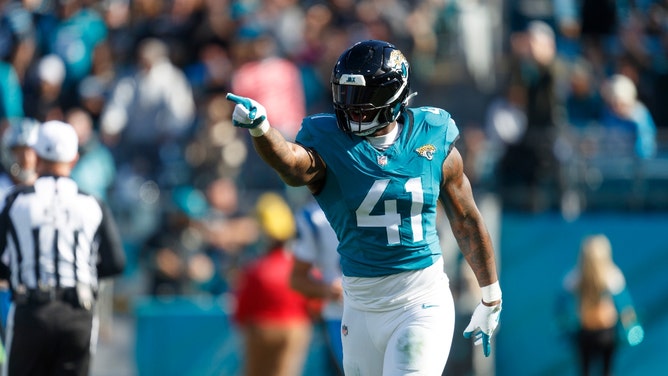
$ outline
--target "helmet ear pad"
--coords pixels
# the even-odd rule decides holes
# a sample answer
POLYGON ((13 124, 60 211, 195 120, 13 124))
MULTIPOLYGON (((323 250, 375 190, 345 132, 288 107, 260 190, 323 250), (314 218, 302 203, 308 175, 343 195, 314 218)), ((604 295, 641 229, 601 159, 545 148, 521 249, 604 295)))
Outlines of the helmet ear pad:
POLYGON ((410 90, 410 66, 402 53, 393 45, 386 42, 374 40, 369 40, 355 44, 341 55, 334 67, 331 80, 334 108, 338 126, 345 132, 361 135, 368 135, 396 120, 406 104, 410 90))

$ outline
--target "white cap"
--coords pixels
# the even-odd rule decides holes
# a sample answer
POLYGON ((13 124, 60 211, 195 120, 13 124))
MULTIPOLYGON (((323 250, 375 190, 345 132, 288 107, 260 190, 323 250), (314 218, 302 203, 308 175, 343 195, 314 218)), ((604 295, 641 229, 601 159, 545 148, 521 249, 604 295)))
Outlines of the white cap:
POLYGON ((58 55, 52 54, 51 55, 47 55, 41 58, 38 64, 38 75, 40 79, 49 83, 53 85, 61 85, 65 78, 66 72, 64 62, 58 55))
POLYGON ((74 160, 78 153, 78 137, 73 127, 69 124, 59 121, 48 121, 41 125, 38 132, 38 136, 34 148, 38 156, 43 159, 56 162, 70 162, 74 160))
POLYGON ((608 86, 609 94, 614 99, 618 100, 623 103, 627 105, 632 105, 636 102, 637 98, 637 90, 635 85, 633 81, 629 78, 621 74, 615 74, 610 77, 608 82, 608 86))

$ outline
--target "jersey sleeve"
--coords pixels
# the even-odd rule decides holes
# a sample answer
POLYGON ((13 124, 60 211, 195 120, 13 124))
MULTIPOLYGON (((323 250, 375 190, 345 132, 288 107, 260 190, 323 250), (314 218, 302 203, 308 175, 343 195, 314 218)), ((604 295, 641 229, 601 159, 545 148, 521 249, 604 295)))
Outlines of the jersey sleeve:
POLYGON ((426 106, 409 109, 413 116, 416 125, 423 127, 423 129, 427 129, 434 138, 431 139, 440 144, 441 141, 436 141, 435 138, 442 138, 445 146, 444 150, 448 152, 454 147, 455 142, 459 139, 460 133, 456 123, 449 112, 437 107, 426 106))
POLYGON ((316 148, 319 144, 327 145, 335 139, 340 138, 342 133, 338 128, 336 124, 336 120, 333 114, 320 113, 310 116, 303 119, 300 129, 297 134, 295 141, 303 146, 316 148))
POLYGON ((310 118, 304 118, 302 122, 301 126, 297 134, 295 139, 296 143, 303 145, 303 146, 312 147, 315 141, 313 135, 311 131, 312 123, 310 118))
POLYGON ((459 139, 460 133, 456 124, 454 120, 449 116, 448 122, 446 126, 446 133, 445 142, 446 150, 450 151, 454 146, 456 141, 459 139))

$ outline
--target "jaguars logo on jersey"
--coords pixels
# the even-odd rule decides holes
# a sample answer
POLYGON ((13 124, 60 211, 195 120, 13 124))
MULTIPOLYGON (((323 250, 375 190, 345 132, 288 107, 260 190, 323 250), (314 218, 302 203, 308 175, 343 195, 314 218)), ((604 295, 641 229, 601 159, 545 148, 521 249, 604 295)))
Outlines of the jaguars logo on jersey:
POLYGON ((421 156, 431 161, 433 158, 436 149, 433 145, 429 144, 426 144, 416 149, 416 152, 421 156))

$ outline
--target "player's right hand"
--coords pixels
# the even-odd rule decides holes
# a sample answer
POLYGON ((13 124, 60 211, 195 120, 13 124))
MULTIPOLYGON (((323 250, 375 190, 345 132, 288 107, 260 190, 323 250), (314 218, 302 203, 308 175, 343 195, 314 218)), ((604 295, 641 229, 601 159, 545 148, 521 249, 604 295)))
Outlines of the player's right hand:
POLYGON ((259 103, 252 99, 240 96, 228 92, 226 98, 236 104, 233 113, 233 125, 239 127, 250 129, 258 128, 262 123, 266 121, 267 117, 266 109, 259 103))

